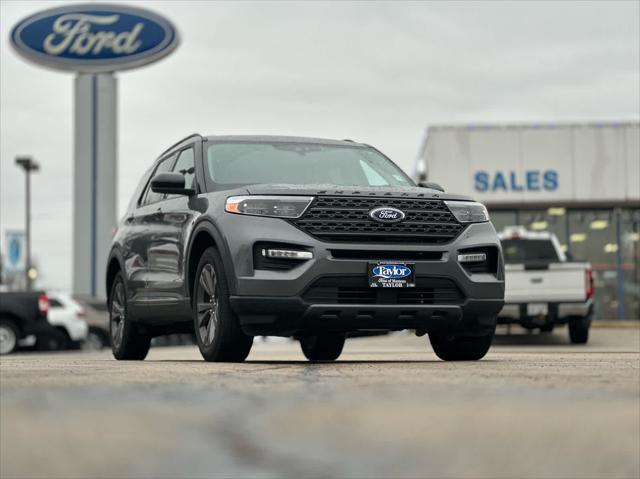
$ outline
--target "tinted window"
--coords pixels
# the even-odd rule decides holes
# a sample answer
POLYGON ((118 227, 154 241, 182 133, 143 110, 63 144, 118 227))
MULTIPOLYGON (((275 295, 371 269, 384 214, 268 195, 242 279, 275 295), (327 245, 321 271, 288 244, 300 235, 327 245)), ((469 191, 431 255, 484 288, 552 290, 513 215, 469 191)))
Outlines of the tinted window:
POLYGON ((191 148, 181 152, 171 172, 182 174, 185 178, 185 188, 195 188, 194 150, 191 148))
POLYGON ((59 308, 63 307, 62 303, 59 301, 55 299, 51 298, 49 298, 49 306, 52 308, 59 308))
POLYGON ((534 262, 557 262, 559 259, 553 244, 550 240, 513 239, 502 240, 504 258, 506 264, 534 262))
MULTIPOLYGON (((144 197, 141 203, 141 206, 151 204, 164 199, 165 194, 154 193, 151 189, 150 185, 151 181, 149 181, 144 197)), ((164 159, 159 163, 154 172, 151 176, 151 180, 157 174, 170 171, 172 163, 176 156, 177 155, 173 155, 164 159)))
POLYGON ((252 143, 215 143, 208 147, 207 154, 208 173, 212 181, 219 184, 237 184, 284 183, 304 185, 309 184, 326 184, 350 186, 413 186, 413 182, 397 167, 388 159, 376 151, 368 148, 306 143, 252 143))

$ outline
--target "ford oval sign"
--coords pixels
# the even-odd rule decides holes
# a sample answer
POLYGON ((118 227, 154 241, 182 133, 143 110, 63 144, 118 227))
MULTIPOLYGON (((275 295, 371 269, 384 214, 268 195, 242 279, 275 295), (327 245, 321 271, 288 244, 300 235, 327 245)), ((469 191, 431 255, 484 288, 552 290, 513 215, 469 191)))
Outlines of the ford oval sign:
POLYGON ((391 207, 379 207, 375 208, 369 212, 369 217, 374 220, 379 222, 386 223, 393 223, 402 221, 405 217, 405 213, 398 209, 391 207))
POLYGON ((95 4, 81 4, 46 10, 33 15, 23 20, 15 26, 11 33, 11 43, 20 55, 34 62, 58 69, 91 73, 108 72, 138 67, 155 61, 169 54, 177 47, 179 40, 175 27, 166 19, 147 10, 121 5, 95 4))

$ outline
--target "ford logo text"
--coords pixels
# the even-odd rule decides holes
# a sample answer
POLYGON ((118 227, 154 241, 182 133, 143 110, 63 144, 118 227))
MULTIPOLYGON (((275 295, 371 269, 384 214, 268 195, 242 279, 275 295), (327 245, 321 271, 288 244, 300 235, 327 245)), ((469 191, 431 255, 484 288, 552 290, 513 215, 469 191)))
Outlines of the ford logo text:
POLYGON ((400 265, 380 265, 373 268, 373 276, 388 279, 397 279, 404 278, 411 275, 411 269, 407 267, 400 265))
POLYGON ((392 223, 399 222, 405 219, 405 213, 398 209, 391 207, 379 207, 374 209, 369 212, 369 217, 374 220, 379 222, 386 223, 392 223))
POLYGON ((178 43, 177 31, 168 20, 147 10, 120 5, 94 4, 83 4, 62 7, 43 11, 23 20, 15 26, 11 33, 11 43, 20 55, 30 60, 53 68, 91 73, 107 72, 137 67, 158 60, 173 51, 178 43))

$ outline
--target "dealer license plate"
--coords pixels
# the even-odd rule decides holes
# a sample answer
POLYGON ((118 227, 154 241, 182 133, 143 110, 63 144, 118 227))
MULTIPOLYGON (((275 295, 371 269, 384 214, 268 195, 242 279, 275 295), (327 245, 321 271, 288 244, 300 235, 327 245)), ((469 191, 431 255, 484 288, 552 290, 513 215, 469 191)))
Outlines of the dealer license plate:
POLYGON ((381 288, 398 288, 415 287, 415 263, 393 262, 372 262, 368 264, 368 279, 370 287, 381 288))

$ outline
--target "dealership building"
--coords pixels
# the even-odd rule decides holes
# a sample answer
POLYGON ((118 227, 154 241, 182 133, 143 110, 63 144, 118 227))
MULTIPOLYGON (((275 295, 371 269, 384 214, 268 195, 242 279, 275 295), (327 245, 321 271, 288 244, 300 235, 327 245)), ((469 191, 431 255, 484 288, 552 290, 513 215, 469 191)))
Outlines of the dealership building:
POLYGON ((521 225, 532 231, 549 231, 556 234, 563 248, 574 261, 590 261, 593 267, 595 284, 595 313, 597 319, 640 319, 640 122, 634 121, 581 124, 560 124, 432 126, 427 129, 418 158, 416 175, 421 179, 440 183, 448 191, 469 195, 486 204, 490 211, 493 223, 498 231, 507 226, 521 225))

